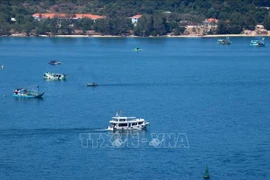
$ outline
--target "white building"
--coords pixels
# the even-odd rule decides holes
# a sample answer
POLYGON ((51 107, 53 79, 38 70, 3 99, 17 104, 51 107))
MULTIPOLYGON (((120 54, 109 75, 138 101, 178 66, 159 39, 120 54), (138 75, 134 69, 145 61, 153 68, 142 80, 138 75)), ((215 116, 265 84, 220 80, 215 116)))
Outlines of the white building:
POLYGON ((131 17, 128 18, 131 18, 132 24, 134 24, 134 26, 136 26, 139 19, 140 17, 141 19, 142 15, 138 14, 136 15, 135 15, 131 17))

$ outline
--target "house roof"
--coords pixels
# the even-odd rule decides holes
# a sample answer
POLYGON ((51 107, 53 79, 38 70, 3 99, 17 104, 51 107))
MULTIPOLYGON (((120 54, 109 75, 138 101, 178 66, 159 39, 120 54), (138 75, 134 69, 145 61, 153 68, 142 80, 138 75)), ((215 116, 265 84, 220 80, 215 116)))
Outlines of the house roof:
POLYGON ((138 19, 142 17, 142 15, 138 14, 136 15, 135 15, 129 18, 134 18, 138 19))
POLYGON ((78 18, 85 18, 96 19, 105 18, 105 16, 102 16, 90 14, 75 14, 75 17, 78 18))
POLYGON ((214 18, 209 18, 205 20, 209 23, 214 22, 214 23, 218 23, 219 20, 214 18))
POLYGON ((40 18, 45 18, 43 19, 51 18, 51 19, 55 17, 60 18, 65 18, 76 19, 83 18, 96 19, 105 18, 105 16, 102 16, 90 14, 75 14, 71 15, 73 14, 57 13, 36 13, 32 15, 33 17, 40 18))

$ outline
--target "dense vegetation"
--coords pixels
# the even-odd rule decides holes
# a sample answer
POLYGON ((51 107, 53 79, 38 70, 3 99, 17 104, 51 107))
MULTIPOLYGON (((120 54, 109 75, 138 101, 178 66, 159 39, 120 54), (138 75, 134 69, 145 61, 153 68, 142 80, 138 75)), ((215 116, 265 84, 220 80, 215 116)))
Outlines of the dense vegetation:
POLYGON ((270 0, 157 0, 65 0, 26 0, 22 1, 18 0, 0 0, 0 35, 8 35, 15 32, 19 33, 22 32, 28 35, 51 34, 72 34, 76 33, 83 34, 90 30, 101 34, 122 35, 127 35, 134 34, 140 36, 155 36, 164 35, 170 33, 176 35, 182 34, 185 30, 185 26, 188 24, 198 25, 203 23, 206 18, 214 18, 219 19, 218 28, 214 31, 205 33, 231 34, 236 33, 241 33, 243 29, 254 30, 256 24, 263 24, 267 30, 270 30, 270 15, 267 7, 270 7, 270 0), (79 13, 89 13, 106 16, 108 18, 94 21, 89 19, 75 20, 68 20, 53 18, 40 21, 35 20, 31 15, 37 12, 61 12, 70 14, 79 13), (128 17, 136 14, 144 14, 139 20, 137 26, 133 25, 128 17), (12 20, 14 17, 16 21, 12 20))

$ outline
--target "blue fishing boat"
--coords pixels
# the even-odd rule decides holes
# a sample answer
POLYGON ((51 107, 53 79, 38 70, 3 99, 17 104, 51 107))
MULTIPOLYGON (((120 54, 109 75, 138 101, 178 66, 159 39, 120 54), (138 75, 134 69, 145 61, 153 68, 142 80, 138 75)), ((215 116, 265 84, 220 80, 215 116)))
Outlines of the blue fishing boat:
POLYGON ((260 47, 265 47, 266 45, 265 41, 264 43, 264 38, 261 39, 263 40, 251 40, 250 44, 251 46, 260 47))
POLYGON ((18 88, 13 91, 13 95, 14 97, 23 98, 42 98, 45 93, 45 92, 40 93, 39 90, 39 86, 37 86, 37 90, 30 90, 23 88, 18 88))
POLYGON ((135 52, 141 52, 143 50, 141 48, 137 47, 136 47, 132 50, 135 52))
POLYGON ((229 38, 230 37, 225 37, 227 38, 219 39, 217 40, 217 44, 222 45, 230 45, 232 43, 229 38))

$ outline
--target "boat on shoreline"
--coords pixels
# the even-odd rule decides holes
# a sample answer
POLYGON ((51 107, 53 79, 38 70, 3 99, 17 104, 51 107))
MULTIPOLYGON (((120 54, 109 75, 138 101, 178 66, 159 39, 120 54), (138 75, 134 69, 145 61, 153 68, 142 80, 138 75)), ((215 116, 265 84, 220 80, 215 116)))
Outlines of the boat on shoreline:
POLYGON ((266 45, 266 43, 264 41, 265 38, 262 38, 262 40, 251 40, 250 44, 251 46, 260 47, 265 47, 266 45))
POLYGON ((230 39, 228 38, 230 37, 225 37, 227 38, 222 38, 221 40, 221 38, 217 40, 217 44, 222 45, 230 45, 231 43, 230 39))
POLYGON ((46 74, 45 72, 43 76, 45 79, 54 80, 62 80, 66 79, 67 74, 66 76, 66 74, 56 73, 46 72, 46 74))
POLYGON ((18 88, 13 91, 13 95, 14 97, 25 98, 42 98, 45 93, 45 92, 40 93, 39 90, 39 86, 37 86, 37 90, 28 90, 24 88, 18 88))
POLYGON ((109 121, 110 124, 107 129, 111 131, 124 130, 122 131, 133 130, 142 130, 146 129, 149 124, 146 120, 141 118, 131 117, 122 116, 117 113, 115 114, 117 115, 111 118, 113 119, 109 121))
POLYGON ((56 65, 60 65, 61 63, 62 62, 58 61, 53 60, 51 61, 47 64, 56 65))

